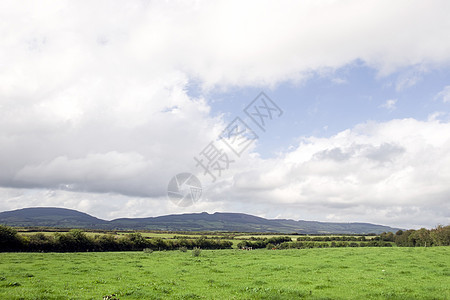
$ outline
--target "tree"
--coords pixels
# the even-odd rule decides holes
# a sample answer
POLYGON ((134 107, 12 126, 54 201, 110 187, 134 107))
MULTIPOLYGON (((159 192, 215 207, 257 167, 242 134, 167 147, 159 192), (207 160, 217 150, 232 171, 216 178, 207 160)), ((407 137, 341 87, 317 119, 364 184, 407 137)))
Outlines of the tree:
POLYGON ((431 230, 430 234, 434 244, 438 246, 449 246, 450 244, 450 225, 446 226, 438 225, 436 228, 431 230))
POLYGON ((403 247, 414 246, 413 242, 409 239, 409 236, 416 230, 409 230, 405 231, 402 231, 401 234, 396 234, 394 240, 397 246, 403 247))
POLYGON ((23 245, 23 241, 18 235, 16 230, 11 227, 2 225, 0 225, 0 251, 16 251, 21 249, 23 245))
POLYGON ((28 250, 33 251, 51 251, 55 249, 55 242, 52 236, 48 236, 42 233, 37 233, 29 236, 28 241, 28 250))
POLYGON ((269 242, 266 246, 266 249, 271 250, 271 249, 275 249, 276 247, 274 244, 270 243, 269 242))
POLYGON ((55 239, 59 247, 59 251, 85 251, 94 250, 95 246, 93 240, 87 236, 84 232, 78 229, 74 229, 65 234, 55 233, 55 239))
POLYGON ((413 246, 422 246, 427 247, 432 246, 433 241, 430 234, 430 231, 424 228, 422 228, 412 233, 408 238, 410 242, 411 242, 413 246))
POLYGON ((380 234, 380 239, 383 241, 389 241, 393 242, 394 240, 394 234, 391 232, 382 232, 384 233, 380 234))
POLYGON ((95 241, 99 250, 104 251, 113 251, 120 250, 120 246, 116 239, 114 235, 110 234, 105 234, 107 235, 101 235, 97 237, 96 237, 95 241))
MULTIPOLYGON (((126 240, 127 238, 130 244, 131 244, 132 250, 141 250, 147 247, 148 245, 147 241, 146 240, 142 235, 141 233, 135 232, 136 233, 131 233, 126 236, 126 240)), ((162 244, 163 243, 165 242, 161 240, 162 244)), ((156 245, 157 247, 160 245, 156 245)), ((164 249, 166 248, 164 247, 163 247, 164 249)))

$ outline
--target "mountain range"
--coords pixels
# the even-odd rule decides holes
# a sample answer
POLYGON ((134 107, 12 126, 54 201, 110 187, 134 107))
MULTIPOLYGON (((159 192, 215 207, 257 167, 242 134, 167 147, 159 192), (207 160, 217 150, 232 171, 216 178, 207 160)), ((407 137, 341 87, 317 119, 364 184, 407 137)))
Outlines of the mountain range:
POLYGON ((70 209, 50 207, 36 207, 34 208, 26 208, 10 211, 0 212, 0 224, 19 227, 48 227, 116 230, 154 230, 177 231, 214 231, 237 232, 260 232, 283 233, 318 234, 361 234, 389 232, 394 232, 400 229, 387 226, 366 223, 338 223, 282 219, 267 219, 251 215, 239 213, 226 213, 218 212, 211 214, 205 212, 142 218, 122 218, 109 221, 100 219, 85 213, 70 209))

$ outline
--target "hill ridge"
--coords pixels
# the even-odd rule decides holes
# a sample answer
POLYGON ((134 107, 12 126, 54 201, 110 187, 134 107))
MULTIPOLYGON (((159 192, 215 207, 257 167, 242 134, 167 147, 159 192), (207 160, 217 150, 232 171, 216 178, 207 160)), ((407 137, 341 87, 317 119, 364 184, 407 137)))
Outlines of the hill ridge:
POLYGON ((345 223, 312 221, 284 219, 268 219, 244 213, 216 212, 210 214, 205 212, 197 213, 173 214, 153 217, 133 218, 119 218, 109 221, 98 218, 83 212, 67 208, 49 207, 30 207, 10 211, 0 212, 0 224, 21 227, 50 227, 104 229, 111 230, 157 230, 180 231, 225 231, 258 232, 316 234, 334 233, 339 234, 358 234, 379 233, 387 231, 395 231, 399 229, 387 226, 361 222, 351 222, 345 223))

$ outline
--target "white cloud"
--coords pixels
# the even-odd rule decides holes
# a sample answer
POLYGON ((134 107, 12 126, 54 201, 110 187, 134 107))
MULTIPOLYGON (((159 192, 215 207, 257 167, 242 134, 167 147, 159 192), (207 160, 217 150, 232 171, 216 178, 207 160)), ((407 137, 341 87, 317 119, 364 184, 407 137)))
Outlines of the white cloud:
POLYGON ((21 92, 31 94, 50 92, 83 77, 85 73, 99 72, 119 76, 150 78, 176 69, 199 79, 205 86, 224 85, 272 85, 280 81, 301 79, 313 72, 324 69, 335 69, 359 59, 385 74, 410 66, 432 66, 450 63, 450 42, 447 35, 450 24, 448 17, 450 5, 447 1, 376 1, 356 1, 344 2, 334 1, 294 2, 290 1, 248 2, 235 1, 201 2, 131 2, 126 5, 120 2, 103 3, 61 2, 55 5, 51 2, 42 2, 38 5, 4 1, 1 8, 4 24, 0 29, 3 37, 0 46, 4 50, 0 75, 4 92, 11 95, 21 92))
POLYGON ((408 71, 400 75, 396 83, 396 90, 398 91, 402 91, 408 88, 412 87, 422 80, 423 76, 423 74, 427 71, 422 68, 418 68, 420 69, 418 70, 414 69, 412 71, 408 71))
POLYGON ((332 78, 331 81, 335 84, 340 85, 348 83, 348 80, 347 79, 339 78, 332 78))
POLYGON ((437 120, 418 121, 411 118, 380 123, 364 123, 329 138, 306 137, 294 150, 272 159, 262 159, 257 155, 248 152, 226 172, 219 182, 211 185, 207 176, 199 176, 204 186, 204 198, 198 205, 184 209, 175 206, 164 196, 164 182, 158 182, 156 177, 143 178, 142 182, 129 175, 139 174, 149 166, 140 162, 143 158, 134 154, 108 153, 104 155, 92 155, 79 160, 59 158, 41 166, 22 169, 19 177, 23 180, 30 174, 41 174, 43 185, 57 184, 61 179, 71 183, 77 180, 78 173, 65 171, 70 168, 93 177, 86 181, 90 190, 106 192, 113 184, 117 190, 129 196, 122 196, 115 193, 81 193, 74 191, 74 186, 59 186, 58 190, 1 189, 1 209, 41 205, 70 207, 83 210, 104 218, 128 216, 140 216, 157 215, 177 212, 222 211, 237 211, 251 213, 271 218, 281 216, 295 219, 372 222, 407 227, 433 226, 439 223, 447 224, 450 220, 448 203, 450 172, 450 123, 443 123, 437 120), (146 194, 155 182, 157 187, 163 187, 151 197, 141 197, 137 194, 146 194), (64 178, 69 175, 75 178, 64 178))
POLYGON ((245 203, 249 206, 264 207, 269 211, 268 216, 279 214, 297 219, 330 219, 332 215, 339 215, 335 221, 350 220, 369 221, 400 226, 432 226, 450 221, 448 202, 450 191, 448 184, 450 180, 450 123, 441 123, 437 121, 422 122, 413 119, 391 120, 385 123, 368 123, 359 125, 329 138, 307 138, 293 151, 280 158, 271 160, 253 160, 245 167, 249 169, 240 171, 228 182, 228 190, 222 186, 219 192, 209 196, 217 201, 245 203))
POLYGON ((396 99, 391 99, 387 100, 384 104, 383 103, 380 107, 388 109, 390 111, 392 111, 396 109, 396 104, 398 100, 396 99))
POLYGON ((450 85, 445 87, 444 88, 441 92, 439 92, 436 97, 438 99, 443 99, 441 100, 445 103, 450 103, 450 85))
MULTIPOLYGON (((122 206, 110 207, 100 201, 104 197, 120 198, 129 214, 144 201, 158 206, 171 176, 192 166, 192 157, 217 135, 224 124, 220 117, 211 117, 209 105, 204 98, 190 98, 186 91, 189 82, 197 81, 205 88, 230 88, 236 86, 273 86, 280 82, 301 80, 316 72, 336 69, 359 60, 383 75, 409 67, 446 65, 450 62, 449 17, 450 3, 446 1, 307 1, 299 2, 283 1, 263 2, 217 1, 170 2, 120 1, 99 2, 69 1, 29 3, 3 0, 0 4, 0 161, 0 210, 26 206, 37 203, 67 206, 112 215, 122 206)), ((415 157, 416 144, 405 141, 398 145, 390 140, 410 122, 417 131, 417 139, 407 132, 410 139, 421 145, 422 132, 430 124, 440 132, 447 125, 438 123, 414 125, 414 121, 402 121, 400 129, 392 125, 385 137, 378 134, 356 135, 353 129, 328 140, 312 139, 280 160, 261 161, 256 154, 230 172, 237 175, 228 197, 237 196, 234 204, 220 203, 223 195, 213 202, 203 202, 199 207, 206 210, 219 209, 249 210, 248 206, 238 204, 247 190, 253 190, 255 199, 274 204, 273 199, 294 205, 307 203, 342 206, 360 203, 355 181, 386 176, 390 162, 396 166, 394 182, 404 182, 408 188, 416 169, 396 160, 408 153, 415 157), (376 171, 366 173, 353 170, 361 164, 376 171), (342 193, 342 198, 333 200, 328 196, 335 192, 342 193), (252 170, 252 163, 260 163, 262 170, 252 170), (340 170, 347 175, 340 181, 336 177, 340 170), (263 169, 272 166, 274 171, 263 169)), ((164 205, 151 213, 172 212, 173 207, 164 205)), ((266 208, 255 203, 254 213, 263 214, 266 208)), ((434 155, 446 156, 431 146, 434 155)), ((225 181, 221 190, 229 189, 225 181)))

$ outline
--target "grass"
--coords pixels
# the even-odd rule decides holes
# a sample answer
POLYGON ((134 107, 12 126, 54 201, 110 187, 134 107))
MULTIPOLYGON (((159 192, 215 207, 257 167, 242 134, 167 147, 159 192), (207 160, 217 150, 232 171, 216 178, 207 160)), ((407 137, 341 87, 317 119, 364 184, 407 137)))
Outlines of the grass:
POLYGON ((148 253, 140 252, 79 253, 0 253, 0 299, 100 299, 104 296, 114 294, 121 299, 294 299, 302 298, 311 299, 450 299, 450 276, 449 247, 417 248, 395 248, 345 248, 290 250, 256 250, 252 251, 232 250, 220 250, 202 251, 199 257, 192 256, 192 252, 168 251, 148 253))

